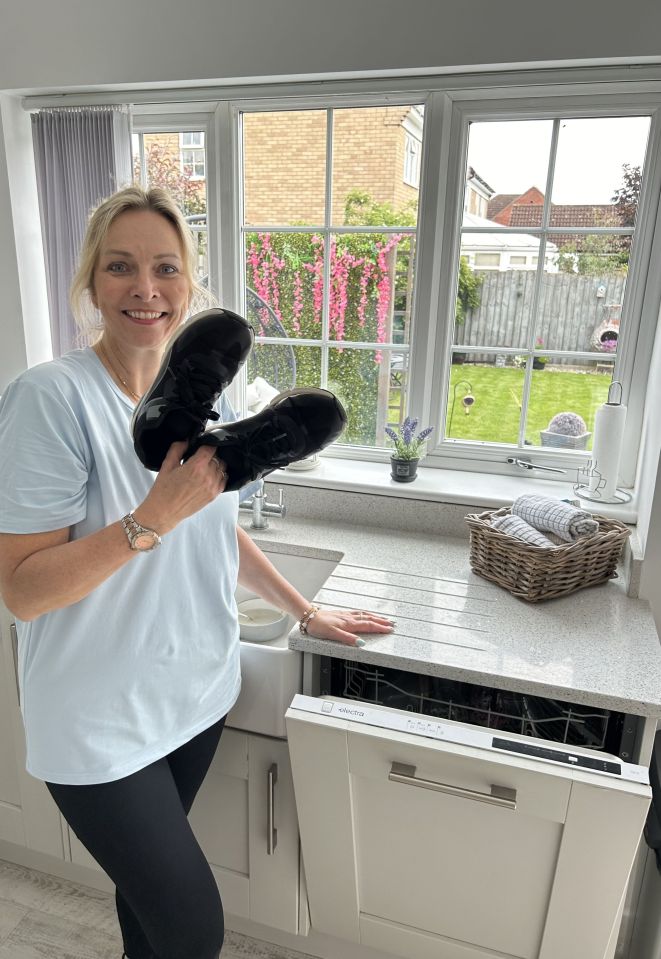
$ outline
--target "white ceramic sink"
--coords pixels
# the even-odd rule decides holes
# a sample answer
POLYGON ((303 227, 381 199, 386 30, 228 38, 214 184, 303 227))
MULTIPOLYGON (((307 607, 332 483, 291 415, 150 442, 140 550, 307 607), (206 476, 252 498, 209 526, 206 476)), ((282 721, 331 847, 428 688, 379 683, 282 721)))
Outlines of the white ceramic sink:
MULTIPOLYGON (((294 695, 302 690, 302 653, 288 649, 288 636, 295 624, 293 618, 289 618, 280 635, 268 642, 256 643, 241 641, 242 689, 238 701, 228 715, 227 726, 277 737, 286 737, 284 717, 294 695)), ((310 551, 310 555, 287 553, 285 545, 276 552, 267 551, 267 556, 280 572, 310 601, 314 598, 342 558, 342 554, 332 551, 310 551)), ((237 604, 256 595, 239 585, 236 594, 237 604)))

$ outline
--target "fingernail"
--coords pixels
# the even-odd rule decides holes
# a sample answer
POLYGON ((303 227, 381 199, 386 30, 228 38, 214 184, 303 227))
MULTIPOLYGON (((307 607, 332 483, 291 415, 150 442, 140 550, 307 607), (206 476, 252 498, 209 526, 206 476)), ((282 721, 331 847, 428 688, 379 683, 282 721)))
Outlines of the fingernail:
POLYGON ((356 646, 363 647, 366 645, 366 641, 360 638, 356 640, 356 646))

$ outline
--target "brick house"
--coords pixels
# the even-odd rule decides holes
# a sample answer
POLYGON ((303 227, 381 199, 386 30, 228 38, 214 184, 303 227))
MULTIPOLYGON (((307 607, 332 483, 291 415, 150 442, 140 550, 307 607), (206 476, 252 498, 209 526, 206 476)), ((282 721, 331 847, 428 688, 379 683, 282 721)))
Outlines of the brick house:
MULTIPOLYGON (((544 195, 537 187, 532 187, 521 195, 497 194, 489 200, 487 218, 505 226, 527 228, 541 226, 544 200, 544 195)), ((621 226, 614 204, 586 204, 582 205, 562 204, 551 204, 550 221, 549 225, 553 227, 577 227, 581 228, 613 226, 621 226)), ((554 242, 559 248, 571 243, 580 251, 582 236, 569 233, 553 235, 554 242)))
MULTIPOLYGON (((248 224, 323 224, 326 153, 326 111, 310 110, 244 114, 244 147, 245 219, 248 224)), ((418 197, 423 123, 423 110, 416 106, 335 109, 333 116, 333 222, 343 224, 346 196, 352 189, 368 193, 377 203, 388 203, 397 208, 416 202, 418 197)), ((205 186, 204 133, 163 132, 144 134, 144 149, 147 156, 153 148, 158 155, 167 157, 173 169, 194 180, 196 190, 203 192, 205 186)))
MULTIPOLYGON (((326 111, 312 111, 248 114, 244 116, 245 221, 249 224, 323 223, 326 150, 326 111)), ((344 221, 344 208, 347 195, 352 189, 368 193, 377 203, 388 203, 397 209, 418 198, 423 116, 420 108, 406 106, 388 107, 336 109, 333 114, 333 137, 332 220, 340 226, 344 221)))

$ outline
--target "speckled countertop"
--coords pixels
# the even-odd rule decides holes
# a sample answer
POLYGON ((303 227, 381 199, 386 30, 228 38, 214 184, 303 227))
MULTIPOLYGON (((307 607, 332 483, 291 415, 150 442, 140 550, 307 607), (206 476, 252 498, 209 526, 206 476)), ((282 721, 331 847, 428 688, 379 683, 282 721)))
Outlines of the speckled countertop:
MULTIPOLYGON (((542 603, 530 604, 470 572, 468 540, 455 537, 370 528, 328 520, 288 518, 273 520, 270 529, 252 533, 261 548, 340 559, 337 566, 316 598, 320 605, 377 610, 397 620, 396 631, 386 636, 366 636, 367 644, 360 649, 304 637, 295 628, 289 637, 289 648, 474 683, 661 718, 661 647, 647 601, 629 598, 618 580, 542 603)), ((242 525, 247 526, 249 518, 242 514, 242 525)))

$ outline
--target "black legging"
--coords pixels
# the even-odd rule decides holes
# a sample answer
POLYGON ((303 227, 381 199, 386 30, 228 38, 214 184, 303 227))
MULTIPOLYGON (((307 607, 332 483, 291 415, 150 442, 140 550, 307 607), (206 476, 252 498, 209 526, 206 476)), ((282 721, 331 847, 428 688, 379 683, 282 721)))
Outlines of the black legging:
POLYGON ((89 785, 46 784, 63 816, 79 839, 101 866, 116 886, 116 905, 126 956, 130 959, 218 959, 224 938, 224 920, 221 899, 211 870, 190 827, 187 816, 214 756, 224 724, 224 718, 167 756, 129 776, 109 783, 89 785))

